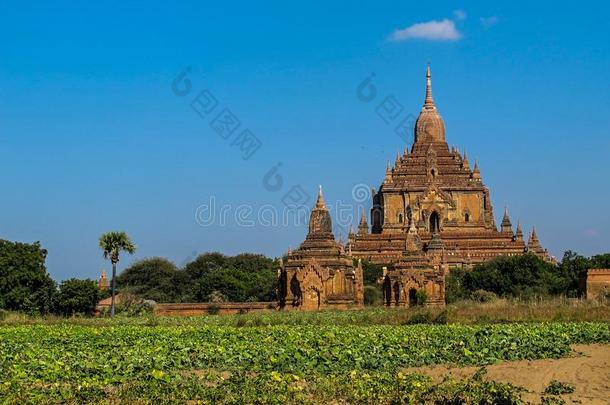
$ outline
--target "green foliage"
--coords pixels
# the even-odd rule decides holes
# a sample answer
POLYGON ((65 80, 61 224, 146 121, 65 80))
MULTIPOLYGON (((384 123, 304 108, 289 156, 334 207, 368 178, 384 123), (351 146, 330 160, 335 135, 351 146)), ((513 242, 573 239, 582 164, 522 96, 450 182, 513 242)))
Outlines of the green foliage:
POLYGON ((263 269, 256 271, 251 271, 233 268, 222 268, 207 273, 205 277, 193 282, 194 286, 193 294, 196 301, 208 301, 211 294, 217 290, 227 297, 227 301, 234 302, 257 301, 270 301, 275 299, 275 294, 277 270, 269 269, 263 269))
POLYGON ((546 394, 556 395, 569 394, 575 392, 575 387, 571 385, 561 382, 557 380, 552 380, 546 388, 545 391, 546 394))
POLYGON ((497 296, 495 293, 481 289, 477 290, 475 290, 471 295, 470 297, 473 301, 481 303, 493 302, 493 301, 497 300, 497 296))
POLYGON ((503 297, 525 298, 542 297, 556 295, 564 295, 570 297, 582 296, 583 292, 582 282, 588 268, 605 268, 610 267, 610 254, 597 255, 590 258, 581 256, 571 251, 566 251, 560 265, 548 263, 533 255, 528 254, 508 257, 499 257, 484 263, 477 265, 471 270, 460 268, 452 268, 446 279, 446 302, 451 303, 465 299, 481 300, 481 296, 476 290, 484 290, 503 297))
POLYGON ((184 273, 178 271, 177 267, 171 262, 165 258, 153 257, 140 260, 132 264, 121 273, 117 278, 117 284, 122 291, 131 293, 150 300, 161 303, 176 302, 180 302, 182 291, 187 283, 179 277, 184 273))
POLYGON ((427 301, 427 294, 425 290, 421 289, 420 289, 416 291, 415 299, 416 297, 416 305, 419 306, 424 306, 427 301))
POLYGON ((186 265, 185 270, 190 280, 201 279, 209 273, 213 271, 228 267, 230 267, 229 262, 229 257, 217 252, 211 252, 199 255, 195 260, 186 265))
MULTIPOLYGON (((153 310, 153 305, 148 301, 129 293, 122 293, 117 296, 116 309, 116 314, 126 318, 135 317, 139 317, 152 314, 153 310)), ((102 316, 109 315, 110 308, 105 308, 102 312, 102 316)))
POLYGON ((470 293, 464 285, 463 281, 467 270, 463 268, 459 267, 452 267, 446 277, 445 299, 448 304, 456 302, 460 300, 466 299, 469 297, 470 293))
POLYGON ((52 311, 56 292, 56 285, 47 272, 45 265, 47 251, 37 242, 30 244, 0 240, 0 309, 20 311, 31 313, 48 313, 52 311))
MULTIPOLYGON (((386 267, 391 270, 392 266, 391 265, 383 264, 376 264, 372 262, 366 260, 362 260, 363 276, 363 280, 365 285, 376 285, 379 278, 382 276, 383 272, 382 268, 386 267)), ((357 266, 357 260, 354 260, 354 265, 357 266)))
POLYGON ((409 325, 424 324, 439 324, 437 325, 447 324, 448 314, 446 310, 436 313, 428 310, 424 310, 413 313, 406 321, 405 324, 409 325))
POLYGON ((213 252, 200 255, 192 262, 188 263, 184 269, 179 269, 171 262, 163 258, 152 258, 141 260, 133 264, 120 274, 117 280, 119 286, 126 291, 157 302, 205 302, 214 300, 213 295, 217 293, 223 296, 223 300, 235 302, 256 301, 276 301, 277 269, 279 264, 274 260, 261 255, 251 254, 242 254, 232 257, 213 252))
POLYGON ((371 285, 364 285, 364 304, 368 306, 376 306, 382 304, 383 294, 379 286, 371 285))
POLYGON ((135 253, 136 247, 125 232, 114 231, 105 233, 99 238, 99 245, 103 252, 105 258, 110 260, 115 265, 119 260, 120 253, 124 251, 130 254, 135 253))
POLYGON ((57 295, 57 300, 56 304, 58 313, 69 316, 77 314, 92 315, 100 298, 101 293, 95 281, 90 280, 72 279, 62 281, 59 286, 59 291, 57 295))
POLYGON ((262 255, 246 253, 231 257, 214 252, 200 255, 185 267, 185 271, 188 278, 188 285, 184 295, 190 296, 192 300, 201 302, 210 300, 213 293, 217 291, 221 293, 227 301, 237 302, 254 301, 276 301, 277 271, 279 265, 276 261, 262 255))
POLYGON ((473 270, 465 274, 464 284, 468 290, 473 291, 481 289, 492 292, 500 296, 507 296, 525 298, 536 296, 547 296, 558 292, 557 286, 561 285, 562 281, 555 266, 546 262, 534 255, 526 254, 521 256, 500 257, 485 263, 475 266, 473 270))
POLYGON ((215 317, 183 319, 175 325, 146 326, 138 320, 118 317, 103 328, 65 324, 50 326, 4 326, 0 328, 0 398, 9 403, 181 403, 198 400, 207 403, 436 403, 518 403, 520 390, 512 386, 484 380, 482 370, 470 379, 459 381, 448 379, 435 385, 428 376, 401 372, 404 368, 445 363, 483 366, 505 360, 556 358, 569 355, 570 345, 581 343, 610 343, 610 326, 604 323, 524 324, 472 326, 446 325, 380 326, 310 325, 235 327, 213 325, 215 317))

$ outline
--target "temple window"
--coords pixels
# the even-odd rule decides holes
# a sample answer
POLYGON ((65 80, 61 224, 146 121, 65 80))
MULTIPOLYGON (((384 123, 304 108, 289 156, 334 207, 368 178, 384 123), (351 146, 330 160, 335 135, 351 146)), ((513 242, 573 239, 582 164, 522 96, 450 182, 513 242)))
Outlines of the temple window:
POLYGON ((465 222, 469 222, 470 217, 468 213, 466 213, 465 212, 464 217, 465 222))
POLYGON ((430 216, 429 224, 430 232, 432 233, 439 232, 440 230, 440 219, 439 215, 435 210, 430 216))
POLYGON ((398 221, 399 223, 403 223, 403 215, 404 214, 400 213, 398 215, 398 221))

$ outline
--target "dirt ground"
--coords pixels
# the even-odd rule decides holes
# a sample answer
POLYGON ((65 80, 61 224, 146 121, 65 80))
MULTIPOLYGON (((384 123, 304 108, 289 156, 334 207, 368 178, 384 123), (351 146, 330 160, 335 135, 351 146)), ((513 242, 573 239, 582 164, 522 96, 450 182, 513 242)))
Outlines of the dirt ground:
MULTIPOLYGON (((496 381, 508 383, 525 388, 529 391, 522 396, 523 400, 535 404, 539 403, 545 389, 552 379, 575 386, 575 393, 560 396, 568 403, 595 404, 610 404, 610 345, 576 345, 571 347, 574 352, 572 357, 560 359, 551 359, 528 361, 519 361, 505 362, 501 364, 488 366, 485 378, 496 381)), ((441 381, 443 377, 449 375, 455 378, 466 378, 472 376, 480 367, 450 367, 442 365, 410 369, 405 371, 421 372, 430 376, 436 381, 441 381)))

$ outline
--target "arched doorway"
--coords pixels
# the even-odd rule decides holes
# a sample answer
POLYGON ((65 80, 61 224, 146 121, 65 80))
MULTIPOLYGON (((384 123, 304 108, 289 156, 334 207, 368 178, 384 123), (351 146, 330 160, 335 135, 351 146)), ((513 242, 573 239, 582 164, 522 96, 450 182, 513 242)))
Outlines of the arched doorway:
POLYGON ((384 294, 385 302, 386 306, 391 306, 391 295, 392 291, 390 278, 386 274, 384 281, 384 294))
POLYGON ((394 292, 395 305, 398 306, 400 301, 400 286, 398 281, 397 280, 394 284, 393 288, 394 292))
POLYGON ((321 299, 320 295, 320 291, 315 288, 308 288, 303 297, 303 301, 302 308, 305 310, 316 310, 320 308, 321 299))
POLYGON ((431 233, 438 233, 440 230, 440 217, 437 211, 433 211, 430 216, 429 219, 429 228, 431 233))
POLYGON ((411 288, 409 291, 409 307, 412 307, 417 305, 417 292, 415 288, 411 288))

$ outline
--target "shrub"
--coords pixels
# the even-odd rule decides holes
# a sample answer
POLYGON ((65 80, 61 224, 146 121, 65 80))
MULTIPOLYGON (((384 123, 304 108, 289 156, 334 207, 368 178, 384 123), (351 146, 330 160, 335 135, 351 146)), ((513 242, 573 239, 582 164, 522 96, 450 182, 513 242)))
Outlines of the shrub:
POLYGON ((427 301, 427 294, 425 290, 421 289, 416 292, 416 305, 421 306, 425 305, 425 304, 427 301))
POLYGON ((408 319, 407 324, 428 324, 433 323, 434 319, 433 315, 428 311, 424 311, 426 312, 420 312, 413 315, 408 319))
POLYGON ((600 303, 605 304, 610 304, 610 289, 606 288, 605 288, 601 291, 600 291, 597 298, 600 303))
POLYGON ((100 290, 94 280, 82 280, 73 278, 61 282, 57 296, 57 310, 60 314, 67 315, 81 314, 88 315, 92 315, 100 298, 100 290))
POLYGON ((366 285, 364 288, 364 305, 370 306, 379 305, 382 301, 382 291, 378 287, 371 285, 366 285))
POLYGON ((215 303, 209 305, 207 310, 208 314, 213 315, 217 315, 220 311, 220 305, 219 305, 215 303))
MULTIPOLYGON (((127 317, 141 316, 145 315, 152 314, 154 309, 154 301, 146 300, 131 294, 125 293, 121 293, 114 298, 116 299, 115 306, 116 314, 127 317)), ((103 315, 107 315, 111 312, 109 307, 102 312, 103 315)))
POLYGON ((481 289, 479 289, 474 291, 471 295, 471 299, 474 301, 482 303, 492 302, 496 300, 497 300, 497 296, 495 293, 481 289))
POLYGON ((546 388, 545 391, 546 394, 557 395, 573 393, 575 391, 575 387, 571 385, 561 382, 557 380, 552 380, 546 388))

